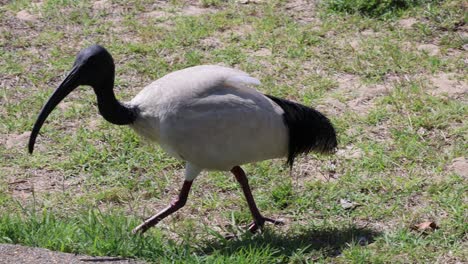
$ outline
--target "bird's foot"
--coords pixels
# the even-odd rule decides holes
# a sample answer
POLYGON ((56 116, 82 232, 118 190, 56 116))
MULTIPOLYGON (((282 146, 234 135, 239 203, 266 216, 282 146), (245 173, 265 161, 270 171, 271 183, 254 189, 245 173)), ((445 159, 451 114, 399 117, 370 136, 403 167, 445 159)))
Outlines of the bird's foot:
POLYGON ((132 230, 132 234, 136 235, 137 234, 142 234, 148 230, 151 227, 146 221, 144 222, 132 230))
POLYGON ((239 237, 235 234, 226 234, 225 236, 224 234, 224 239, 227 240, 231 240, 236 239, 239 237))
POLYGON ((277 219, 273 219, 265 217, 261 217, 261 218, 255 220, 249 225, 248 230, 253 233, 254 233, 259 229, 263 228, 265 222, 269 222, 274 224, 275 225, 284 225, 284 221, 277 219))

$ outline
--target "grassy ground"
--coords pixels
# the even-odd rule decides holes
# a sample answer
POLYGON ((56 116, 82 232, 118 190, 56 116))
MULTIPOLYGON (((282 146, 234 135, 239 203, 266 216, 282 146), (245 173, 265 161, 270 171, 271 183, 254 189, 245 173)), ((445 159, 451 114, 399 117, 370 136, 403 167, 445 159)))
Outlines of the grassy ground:
POLYGON ((132 257, 152 262, 277 263, 333 262, 338 263, 454 263, 467 261, 467 83, 467 47, 466 4, 462 1, 423 1, 418 5, 377 16, 310 1, 146 1, 86 1, 46 0, 41 2, 13 1, 0 7, 0 143, 0 243, 14 243, 87 254, 132 257), (131 235, 130 230, 143 219, 165 206, 177 193, 182 181, 183 166, 160 150, 141 141, 129 128, 109 125, 98 115, 93 91, 85 87, 74 93, 55 110, 43 128, 34 155, 28 155, 26 149, 29 132, 41 106, 71 68, 76 52, 94 42, 103 45, 113 54, 117 67, 116 92, 121 100, 129 100, 145 85, 171 71, 198 64, 222 64, 247 71, 262 81, 261 91, 316 107, 332 119, 339 133, 340 149, 335 156, 309 156, 299 159, 291 174, 282 160, 268 161, 245 166, 259 207, 266 216, 286 219, 284 227, 267 227, 262 234, 251 236, 244 228, 251 218, 240 188, 231 175, 219 172, 205 173, 196 180, 186 207, 151 230, 143 237, 131 235), (427 221, 435 222, 437 230, 414 230, 414 226, 427 221), (238 233, 239 239, 224 240, 225 233, 238 233))

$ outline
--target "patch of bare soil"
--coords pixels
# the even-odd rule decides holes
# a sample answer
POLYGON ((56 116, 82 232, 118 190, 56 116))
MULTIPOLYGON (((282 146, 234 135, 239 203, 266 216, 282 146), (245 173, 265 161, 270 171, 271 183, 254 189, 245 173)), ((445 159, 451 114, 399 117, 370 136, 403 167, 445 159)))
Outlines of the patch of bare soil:
POLYGON ((8 181, 9 190, 12 194, 12 196, 19 199, 24 200, 31 196, 34 193, 46 191, 51 191, 61 185, 59 181, 59 174, 47 174, 44 176, 34 176, 30 178, 19 178, 13 177, 8 181))
POLYGON ((374 98, 388 94, 392 87, 387 85, 372 85, 370 86, 363 86, 359 88, 358 93, 356 98, 348 102, 349 108, 359 115, 368 114, 370 110, 374 105, 374 98))
POLYGON ((367 29, 362 31, 359 33, 363 36, 373 36, 378 34, 378 33, 371 29, 367 29))
POLYGON ((468 160, 464 157, 461 157, 454 159, 450 165, 448 166, 448 170, 457 174, 465 178, 468 178, 468 160))
POLYGON ((29 131, 21 134, 14 134, 4 135, 0 136, 0 143, 5 144, 3 145, 7 148, 5 149, 21 148, 25 148, 27 145, 28 140, 29 140, 30 133, 29 131))
POLYGON ((76 195, 82 192, 80 189, 81 187, 81 183, 84 181, 82 177, 65 178, 60 172, 43 169, 39 169, 35 170, 31 169, 24 170, 21 174, 16 174, 14 168, 0 168, 5 175, 7 175, 6 179, 6 183, 8 186, 8 190, 13 198, 17 199, 23 202, 29 201, 32 198, 40 200, 45 196, 54 193, 69 191, 73 192, 76 195))
POLYGON ((334 98, 329 97, 323 100, 322 104, 316 106, 317 110, 321 111, 327 115, 334 116, 338 116, 342 113, 346 111, 347 107, 348 106, 344 103, 334 98))
POLYGON ((97 257, 67 253, 57 252, 42 248, 35 248, 18 245, 4 244, 0 244, 0 264, 22 263, 25 264, 38 264, 61 263, 77 264, 88 263, 119 264, 135 263, 136 264, 146 262, 116 257, 97 257))
POLYGON ((421 44, 417 46, 417 50, 424 52, 431 56, 434 56, 439 54, 440 52, 439 46, 432 44, 421 44))
POLYGON ((319 20, 316 16, 316 11, 315 13, 316 6, 318 1, 314 0, 294 0, 292 1, 288 1, 285 5, 286 13, 298 22, 304 24, 315 22, 318 22, 319 20))
POLYGON ((170 8, 169 3, 161 3, 157 5, 153 5, 153 10, 140 14, 140 19, 149 18, 161 19, 165 19, 172 18, 179 15, 186 16, 198 16, 206 14, 213 13, 217 11, 215 8, 209 7, 204 7, 194 3, 188 3, 182 7, 178 7, 170 8), (172 12, 166 11, 171 10, 172 12))
POLYGON ((16 14, 16 18, 22 21, 33 22, 38 22, 40 16, 29 13, 27 10, 21 10, 16 14))
MULTIPOLYGON (((214 35, 213 37, 217 37, 219 39, 223 42, 224 39, 244 39, 248 37, 248 35, 254 32, 254 29, 252 25, 246 24, 247 25, 236 26, 228 28, 226 28, 223 32, 218 35, 214 35)), ((247 53, 251 52, 250 50, 248 51, 246 50, 247 53)))
POLYGON ((440 73, 431 77, 430 80, 436 89, 430 91, 433 95, 440 96, 446 96, 449 98, 455 99, 462 98, 468 94, 468 86, 466 82, 462 80, 457 80, 455 74, 444 73, 440 73))
POLYGON ((167 11, 159 10, 152 10, 154 11, 146 12, 141 14, 141 18, 149 18, 162 19, 166 19, 170 17, 175 16, 175 14, 167 11))
POLYGON ((295 163, 291 172, 293 179, 294 184, 302 187, 306 183, 314 180, 327 181, 334 181, 338 179, 340 175, 337 173, 335 161, 330 162, 324 166, 321 164, 324 164, 311 156, 304 156, 296 159, 295 163))
POLYGON ((360 79, 358 76, 350 74, 339 74, 341 75, 337 75, 335 79, 337 80, 338 84, 338 89, 341 90, 352 90, 357 89, 360 85, 360 79))
MULTIPOLYGON (((138 21, 143 24, 152 23, 156 23, 158 27, 165 29, 170 29, 175 26, 175 22, 174 18, 178 16, 201 16, 214 13, 218 11, 218 9, 211 7, 202 5, 196 1, 185 1, 183 5, 177 6, 171 5, 169 1, 157 1, 151 5, 147 6, 146 11, 141 13, 137 17, 138 21)), ((139 41, 139 37, 134 36, 132 41, 132 37, 127 39, 128 42, 139 41)))
MULTIPOLYGON (((178 16, 199 16, 212 13, 219 11, 212 7, 206 7, 201 4, 200 1, 184 1, 176 5, 168 1, 157 0, 149 2, 145 5, 144 11, 140 12, 136 17, 138 22, 144 25, 151 23, 155 24, 163 30, 166 29, 171 29, 175 24, 174 18, 178 16)), ((143 41, 141 34, 121 25, 124 24, 124 17, 130 8, 131 10, 130 4, 114 3, 109 0, 101 0, 93 3, 92 9, 96 12, 107 12, 105 19, 114 25, 111 29, 114 32, 110 35, 118 36, 118 39, 130 43, 143 41), (112 12, 107 11, 112 9, 112 12)), ((150 38, 155 37, 150 34, 150 38)))
POLYGON ((337 156, 342 157, 345 159, 358 159, 362 157, 363 157, 364 153, 362 150, 352 145, 348 145, 343 148, 339 149, 336 154, 337 156))
POLYGON ((216 12, 216 9, 207 7, 201 7, 190 5, 185 7, 179 12, 183 15, 186 16, 197 16, 205 14, 212 13, 216 12))
POLYGON ((381 143, 388 141, 391 137, 390 128, 390 124, 384 122, 382 123, 377 124, 379 125, 371 126, 367 127, 365 132, 363 132, 363 134, 367 135, 365 136, 370 138, 374 141, 381 143))
POLYGON ((104 10, 110 8, 111 8, 112 4, 109 0, 98 0, 100 1, 95 1, 92 6, 94 10, 104 10))
POLYGON ((335 77, 335 79, 339 85, 335 91, 342 93, 346 98, 344 102, 331 98, 325 99, 322 104, 318 106, 318 110, 322 110, 327 113, 336 115, 349 110, 359 115, 367 115, 374 105, 375 99, 381 96, 383 96, 391 92, 394 87, 394 82, 399 81, 395 79, 386 80, 383 84, 376 84, 366 85, 362 84, 358 76, 350 74, 341 74, 335 77))
MULTIPOLYGON (((466 263, 466 258, 463 257, 461 256, 456 256, 452 250, 449 250, 448 252, 441 254, 443 255, 438 256, 434 263, 438 263, 455 264, 461 264, 466 263)), ((463 241, 461 244, 460 248, 468 248, 468 241, 463 241)), ((465 257, 466 257, 466 253, 465 252, 465 257)))
POLYGON ((215 49, 219 48, 223 46, 223 43, 219 38, 210 36, 210 37, 205 38, 200 41, 200 45, 205 49, 203 50, 208 50, 215 49))
POLYGON ((227 36, 232 34, 235 35, 240 36, 244 36, 244 37, 254 32, 254 28, 252 25, 248 24, 245 24, 243 25, 231 28, 230 30, 226 30, 224 33, 224 36, 227 36))
MULTIPOLYGON (((25 99, 25 94, 29 94, 33 90, 43 89, 43 87, 38 87, 36 83, 32 81, 30 76, 42 75, 41 71, 47 71, 52 70, 52 65, 49 61, 51 47, 47 45, 40 45, 40 47, 36 44, 41 33, 50 26, 47 21, 37 9, 41 4, 40 2, 32 5, 32 7, 17 12, 13 12, 8 10, 2 13, 2 17, 0 25, 0 40, 8 44, 2 47, 2 51, 14 54, 15 61, 24 73, 14 74, 4 72, 0 74, 0 87, 8 90, 9 96, 5 98, 7 104, 25 99), (10 41, 11 36, 15 41, 10 41)), ((57 27, 67 28, 63 30, 71 35, 64 34, 62 41, 69 43, 60 47, 66 50, 73 50, 74 46, 78 47, 82 44, 77 41, 67 41, 69 37, 81 29, 77 26, 63 25, 53 25, 57 27)), ((0 112, 4 111, 3 108, 0 112)))
POLYGON ((272 55, 272 53, 270 49, 266 48, 262 48, 252 53, 254 56, 263 57, 267 57, 272 55))
POLYGON ((399 26, 405 29, 409 29, 413 27, 418 21, 416 18, 411 17, 411 18, 402 19, 398 21, 399 26))
POLYGON ((266 2, 266 0, 238 0, 235 2, 242 4, 258 4, 266 2))

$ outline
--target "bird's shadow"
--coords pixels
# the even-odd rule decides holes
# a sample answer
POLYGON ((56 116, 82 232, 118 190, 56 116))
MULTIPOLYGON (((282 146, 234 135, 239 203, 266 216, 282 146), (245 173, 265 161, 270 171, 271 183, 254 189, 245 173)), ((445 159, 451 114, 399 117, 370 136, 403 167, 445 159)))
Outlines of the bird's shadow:
POLYGON ((228 256, 246 248, 263 248, 268 247, 274 251, 279 256, 292 256, 298 252, 305 254, 318 250, 323 257, 335 257, 341 254, 343 250, 353 244, 365 246, 373 242, 381 233, 368 228, 351 226, 344 228, 333 228, 322 230, 307 229, 299 232, 289 233, 282 233, 276 232, 272 229, 267 229, 262 234, 254 235, 247 234, 235 239, 223 239, 221 238, 205 242, 203 247, 199 249, 201 254, 209 254, 214 252, 228 256))

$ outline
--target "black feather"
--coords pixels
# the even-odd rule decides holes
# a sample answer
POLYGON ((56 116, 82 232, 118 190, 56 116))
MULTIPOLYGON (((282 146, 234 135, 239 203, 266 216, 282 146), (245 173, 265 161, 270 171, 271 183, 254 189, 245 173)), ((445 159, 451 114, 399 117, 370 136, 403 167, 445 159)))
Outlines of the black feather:
POLYGON ((295 159, 299 154, 313 151, 321 153, 330 153, 334 152, 337 146, 337 140, 335 130, 329 119, 315 109, 287 100, 268 95, 266 95, 284 110, 284 121, 289 130, 289 139, 287 163, 292 168, 295 159))

